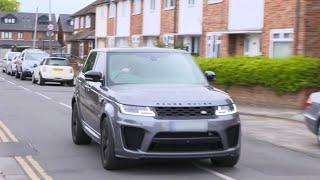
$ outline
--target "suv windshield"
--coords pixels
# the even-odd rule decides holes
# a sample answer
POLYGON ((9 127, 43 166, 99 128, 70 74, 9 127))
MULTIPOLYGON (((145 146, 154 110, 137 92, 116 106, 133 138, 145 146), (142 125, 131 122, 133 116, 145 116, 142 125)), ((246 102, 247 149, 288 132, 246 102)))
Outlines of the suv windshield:
POLYGON ((55 58, 51 58, 47 60, 45 65, 54 66, 68 66, 68 63, 67 59, 55 58))
POLYGON ((189 54, 177 53, 110 53, 108 56, 108 80, 110 85, 129 84, 207 84, 207 81, 197 65, 189 54))
POLYGON ((26 61, 40 61, 49 56, 47 53, 43 52, 28 52, 30 53, 26 53, 25 58, 26 61))

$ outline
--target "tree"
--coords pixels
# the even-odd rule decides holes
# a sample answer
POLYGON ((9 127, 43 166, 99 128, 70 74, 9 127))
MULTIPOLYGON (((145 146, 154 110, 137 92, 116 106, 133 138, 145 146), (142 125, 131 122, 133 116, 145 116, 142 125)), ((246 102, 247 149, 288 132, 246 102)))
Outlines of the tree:
POLYGON ((0 0, 0 11, 9 12, 17 12, 19 9, 20 2, 17 0, 0 0))

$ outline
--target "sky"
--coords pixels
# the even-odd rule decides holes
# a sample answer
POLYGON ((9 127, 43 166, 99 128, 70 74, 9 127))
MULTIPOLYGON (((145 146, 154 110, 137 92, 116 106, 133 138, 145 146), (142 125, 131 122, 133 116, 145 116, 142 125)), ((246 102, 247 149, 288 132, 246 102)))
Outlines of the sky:
MULTIPOLYGON (((81 9, 87 5, 95 1, 93 0, 52 0, 52 13, 59 14, 72 14, 81 9)), ((20 12, 35 12, 37 7, 39 8, 39 13, 44 13, 49 12, 49 0, 20 0, 20 12)))

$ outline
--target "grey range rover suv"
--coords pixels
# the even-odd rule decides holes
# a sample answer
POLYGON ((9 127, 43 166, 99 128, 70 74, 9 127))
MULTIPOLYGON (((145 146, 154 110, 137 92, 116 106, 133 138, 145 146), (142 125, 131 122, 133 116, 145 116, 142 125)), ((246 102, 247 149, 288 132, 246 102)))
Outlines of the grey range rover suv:
POLYGON ((72 136, 74 143, 78 145, 89 144, 92 140, 100 144, 100 150, 103 167, 108 170, 116 170, 124 167, 129 159, 148 159, 153 158, 157 159, 186 158, 210 158, 214 166, 227 166, 231 167, 237 164, 240 156, 241 138, 240 118, 233 100, 225 93, 210 86, 209 82, 215 80, 215 74, 211 72, 202 73, 190 54, 184 51, 168 49, 148 48, 115 48, 113 49, 96 49, 91 51, 82 70, 76 80, 76 87, 72 102, 72 136))

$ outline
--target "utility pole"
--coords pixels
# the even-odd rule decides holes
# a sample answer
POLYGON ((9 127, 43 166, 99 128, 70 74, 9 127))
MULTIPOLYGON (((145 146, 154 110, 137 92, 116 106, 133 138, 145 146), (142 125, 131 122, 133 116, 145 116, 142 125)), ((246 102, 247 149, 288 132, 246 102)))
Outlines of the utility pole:
POLYGON ((51 4, 51 0, 49 0, 49 23, 48 27, 49 35, 49 53, 51 57, 52 53, 52 33, 54 29, 54 27, 52 23, 52 19, 51 4))
POLYGON ((38 20, 38 6, 36 9, 36 13, 35 22, 34 28, 33 43, 33 48, 36 48, 37 34, 38 20))

